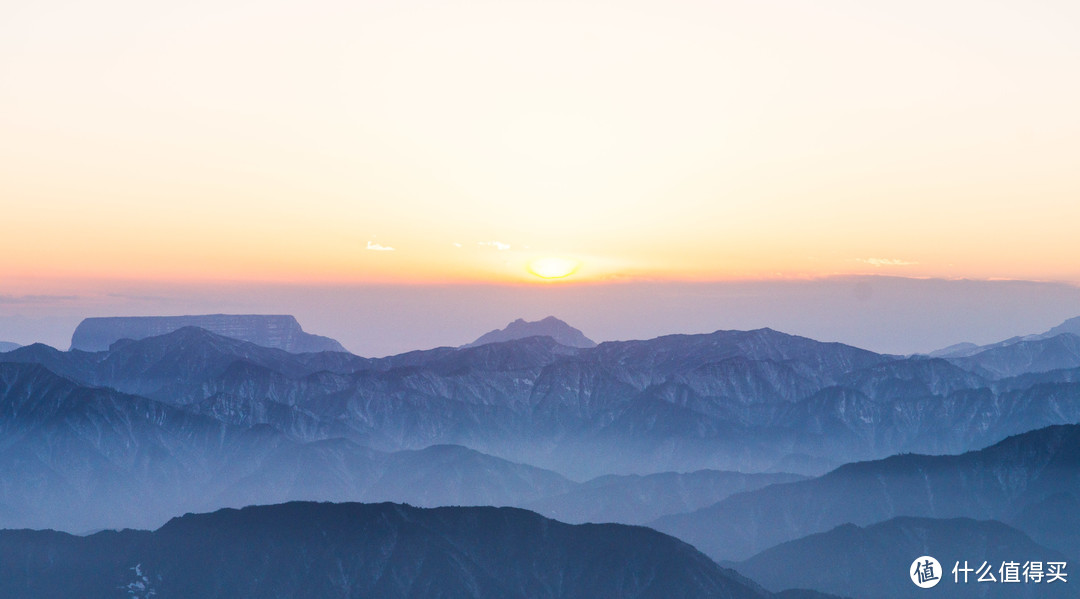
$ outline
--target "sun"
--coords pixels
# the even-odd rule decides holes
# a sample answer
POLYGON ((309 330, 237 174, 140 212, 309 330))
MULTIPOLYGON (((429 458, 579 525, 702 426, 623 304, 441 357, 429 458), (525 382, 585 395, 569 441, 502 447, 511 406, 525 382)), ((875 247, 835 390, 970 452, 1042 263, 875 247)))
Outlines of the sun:
POLYGON ((580 262, 574 259, 559 257, 543 257, 532 260, 528 265, 528 269, 532 274, 545 279, 554 279, 567 277, 575 272, 580 266, 580 262))

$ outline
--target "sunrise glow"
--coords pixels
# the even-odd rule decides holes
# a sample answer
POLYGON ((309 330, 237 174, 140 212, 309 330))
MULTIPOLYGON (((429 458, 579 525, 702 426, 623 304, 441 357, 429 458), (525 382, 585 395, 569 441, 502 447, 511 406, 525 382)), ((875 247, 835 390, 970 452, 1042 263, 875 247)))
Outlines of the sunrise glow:
POLYGON ((529 271, 539 277, 546 279, 555 279, 564 278, 572 274, 578 269, 580 265, 579 261, 570 258, 554 257, 544 257, 533 260, 529 264, 529 271))
POLYGON ((1080 79, 1066 76, 1080 59, 1079 4, 1055 1, 1036 8, 1018 1, 743 3, 471 2, 204 2, 158 5, 122 0, 82 4, 47 1, 23 4, 0 19, 0 71, 0 277, 29 295, 80 276, 99 280, 268 281, 306 283, 514 283, 530 277, 566 278, 574 269, 523 268, 539 249, 588 258, 588 272, 575 272, 572 281, 792 279, 844 275, 1080 281, 1073 224, 1080 221, 1075 151, 1080 134, 1080 79))

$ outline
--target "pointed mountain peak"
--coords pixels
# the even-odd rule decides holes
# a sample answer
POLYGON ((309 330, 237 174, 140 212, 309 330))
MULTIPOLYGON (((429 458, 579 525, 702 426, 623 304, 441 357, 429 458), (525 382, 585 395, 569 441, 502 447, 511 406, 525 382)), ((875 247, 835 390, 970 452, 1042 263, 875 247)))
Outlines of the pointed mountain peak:
POLYGON ((571 347, 586 348, 596 347, 596 343, 588 338, 579 330, 552 315, 541 320, 530 322, 519 318, 510 323, 504 328, 490 331, 473 342, 461 347, 474 347, 491 343, 503 342, 535 336, 545 336, 550 337, 560 344, 571 347))

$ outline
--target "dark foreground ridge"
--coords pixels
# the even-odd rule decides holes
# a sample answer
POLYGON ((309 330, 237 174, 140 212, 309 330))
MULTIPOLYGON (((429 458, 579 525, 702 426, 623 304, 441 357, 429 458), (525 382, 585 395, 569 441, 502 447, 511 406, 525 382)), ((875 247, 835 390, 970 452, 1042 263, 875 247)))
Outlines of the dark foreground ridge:
POLYGON ((722 568, 685 543, 647 528, 619 525, 566 525, 521 509, 484 507, 423 509, 392 503, 372 504, 297 502, 176 517, 157 531, 106 531, 84 538, 51 531, 0 531, 0 596, 27 599, 133 597, 223 599, 286 597, 294 599, 443 597, 506 598, 766 598, 772 595, 733 571, 722 568))

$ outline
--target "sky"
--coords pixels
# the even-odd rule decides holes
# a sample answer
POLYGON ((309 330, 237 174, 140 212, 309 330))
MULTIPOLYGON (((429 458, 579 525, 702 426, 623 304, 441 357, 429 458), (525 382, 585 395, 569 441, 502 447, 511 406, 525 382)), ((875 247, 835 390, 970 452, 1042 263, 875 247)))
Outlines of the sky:
MULTIPOLYGON (((352 289, 358 311, 379 290, 404 328, 440 326, 423 317, 440 301, 498 290, 545 314, 544 297, 622 298, 590 309, 630 320, 656 295, 761 284, 791 301, 827 282, 843 289, 851 277, 953 281, 1026 281, 1080 285, 1080 151, 1079 4, 1070 0, 800 1, 426 1, 234 0, 65 2, 0 3, 0 326, 0 338, 31 338, 28 321, 50 331, 80 315, 246 310, 299 311, 320 319, 320 299, 352 289), (135 305, 120 295, 168 299, 135 305)), ((790 320, 785 311, 727 321, 712 307, 695 305, 694 321, 663 320, 657 329, 790 320)), ((1044 322, 1063 313, 1049 300, 1028 306, 1044 322)), ((376 353, 399 346, 383 332, 381 344, 355 343, 376 353)), ((880 345, 904 349, 933 340, 925 336, 880 345)), ((437 343, 442 337, 401 330, 399 337, 437 343)), ((605 334, 614 339, 638 329, 627 323, 605 334)), ((345 314, 342 323, 365 324, 360 315, 345 314)))

